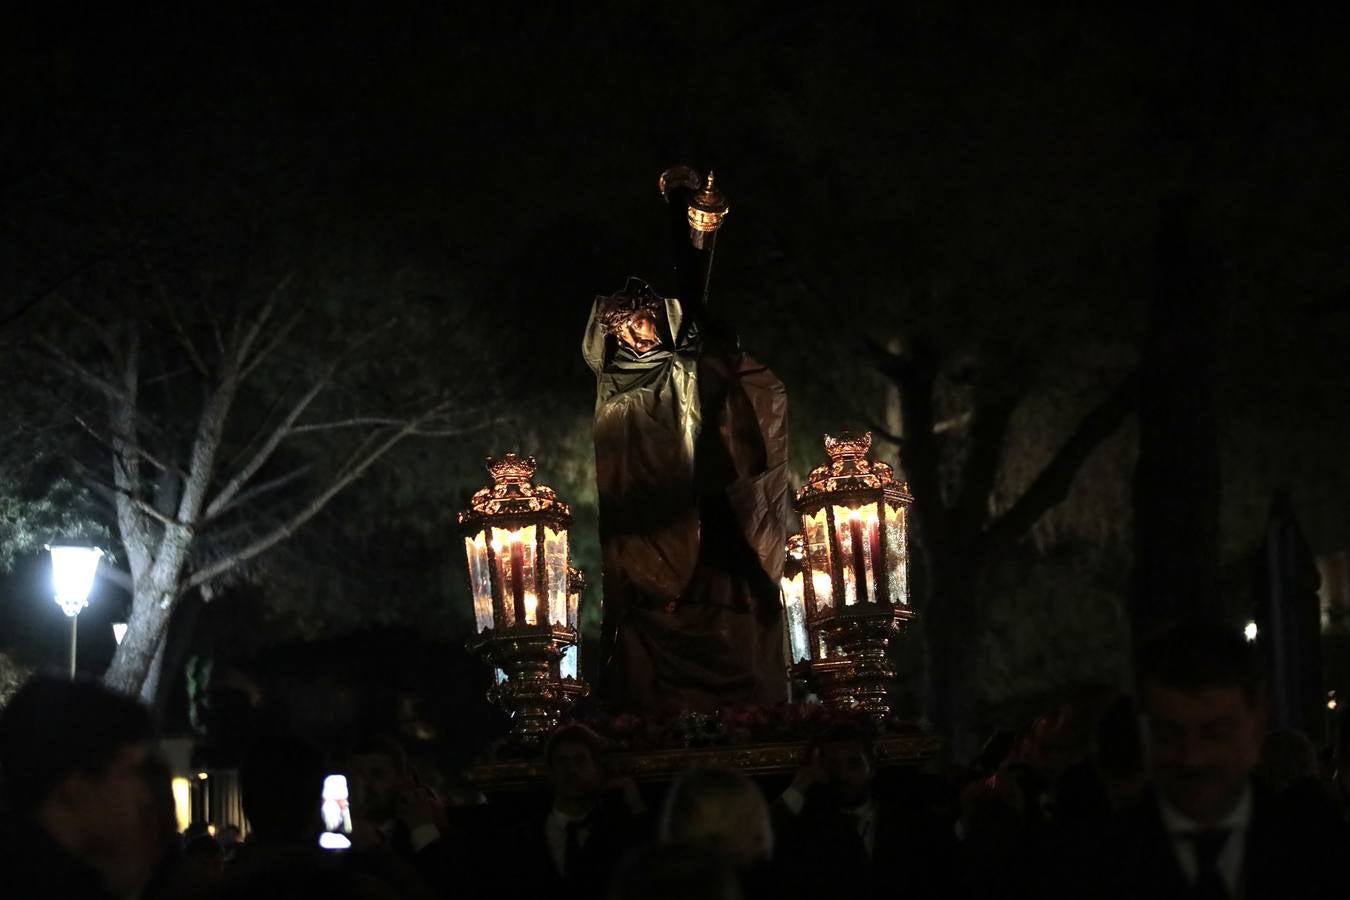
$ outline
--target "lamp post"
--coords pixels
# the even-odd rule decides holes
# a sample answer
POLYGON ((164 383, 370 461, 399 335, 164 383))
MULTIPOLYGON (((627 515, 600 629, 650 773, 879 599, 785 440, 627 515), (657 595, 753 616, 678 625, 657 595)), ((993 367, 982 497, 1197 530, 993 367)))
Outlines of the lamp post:
POLYGON ((69 663, 70 676, 72 680, 76 677, 77 665, 77 625, 79 612, 86 606, 103 550, 97 548, 75 545, 48 545, 52 567, 54 600, 70 620, 71 628, 69 663))
POLYGON ((576 646, 581 583, 573 578, 569 563, 568 529, 571 521, 570 510, 548 486, 532 484, 536 461, 510 453, 486 462, 493 484, 474 493, 469 509, 458 515, 464 536, 477 631, 469 649, 481 653, 498 674, 490 694, 512 717, 512 734, 525 745, 536 744, 556 726, 563 710, 588 690, 576 676, 572 659, 566 675, 561 671, 565 653, 576 646))
MULTIPOLYGON (((887 690, 896 673, 886 657, 889 643, 915 616, 909 606, 907 514, 912 498, 903 484, 895 481, 890 465, 869 459, 871 432, 860 435, 824 436, 824 446, 831 461, 814 469, 796 496, 796 509, 802 520, 800 603, 806 636, 805 661, 793 647, 794 673, 813 683, 824 702, 838 708, 862 710, 881 720, 890 713, 887 690)), ((792 598, 788 598, 788 622, 792 624, 792 598)), ((789 572, 793 555, 789 546, 789 572)))

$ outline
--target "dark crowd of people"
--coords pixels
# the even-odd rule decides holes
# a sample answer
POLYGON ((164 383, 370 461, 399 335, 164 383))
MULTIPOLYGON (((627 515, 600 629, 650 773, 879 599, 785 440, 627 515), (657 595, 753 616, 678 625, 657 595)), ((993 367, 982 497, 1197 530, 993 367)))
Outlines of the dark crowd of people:
POLYGON ((936 772, 878 768, 868 733, 841 728, 818 737, 790 781, 755 780, 736 770, 691 769, 658 795, 608 771, 603 742, 584 726, 563 726, 543 750, 550 790, 547 802, 487 801, 471 790, 437 791, 421 779, 396 740, 374 736, 349 748, 342 765, 351 786, 349 849, 321 848, 320 798, 329 761, 317 747, 297 737, 259 739, 239 769, 247 831, 242 841, 237 827, 178 833, 167 768, 155 753, 150 719, 143 707, 89 682, 35 678, 0 712, 0 898, 248 898, 394 898, 517 897, 598 900, 811 898, 1082 897, 1219 900, 1350 897, 1349 772, 1335 753, 1322 757, 1301 733, 1270 730, 1266 695, 1249 647, 1239 636, 1206 628, 1178 628, 1140 648, 1134 692, 1084 698, 1040 717, 1020 732, 995 735, 972 765, 936 772))

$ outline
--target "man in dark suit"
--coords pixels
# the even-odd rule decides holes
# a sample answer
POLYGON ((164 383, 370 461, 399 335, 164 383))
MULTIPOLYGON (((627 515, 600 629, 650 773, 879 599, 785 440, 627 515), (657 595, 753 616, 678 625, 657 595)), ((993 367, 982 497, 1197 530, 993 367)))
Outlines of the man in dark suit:
POLYGON ((423 783, 409 761, 404 747, 394 738, 382 734, 364 737, 352 748, 349 766, 352 792, 353 845, 372 865, 381 864, 381 853, 387 854, 415 872, 425 885, 439 896, 449 896, 461 887, 463 862, 468 853, 466 838, 452 829, 439 798, 423 783))
POLYGON ((953 858, 954 838, 950 827, 929 818, 924 812, 891 801, 875 792, 875 763, 871 741, 865 733, 851 728, 831 731, 809 749, 810 758, 774 805, 774 827, 778 839, 776 857, 784 882, 793 886, 793 894, 808 897, 832 896, 871 897, 932 897, 941 892, 953 858))
POLYGON ((612 872, 629 851, 652 836, 652 824, 645 803, 632 778, 611 778, 605 770, 602 741, 593 731, 581 725, 567 725, 554 732, 544 749, 552 790, 552 804, 546 813, 529 817, 525 823, 510 830, 499 846, 503 856, 498 870, 511 873, 509 881, 502 884, 510 896, 594 899, 606 897, 612 872))
POLYGON ((1196 900, 1250 900, 1331 896, 1330 860, 1317 850, 1326 846, 1324 835, 1307 834, 1305 824, 1282 815, 1252 780, 1268 719, 1266 695, 1251 649, 1237 632, 1209 626, 1182 626, 1169 630, 1144 645, 1137 661, 1138 689, 1152 771, 1153 789, 1094 840, 1083 857, 1092 863, 1069 892, 1113 897, 1184 898, 1196 900))

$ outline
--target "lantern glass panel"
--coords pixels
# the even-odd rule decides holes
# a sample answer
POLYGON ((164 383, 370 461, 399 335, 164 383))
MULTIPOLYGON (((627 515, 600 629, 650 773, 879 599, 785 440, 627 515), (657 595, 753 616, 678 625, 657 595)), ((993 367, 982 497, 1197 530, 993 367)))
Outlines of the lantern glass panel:
POLYGON ((489 564, 485 533, 481 531, 474 536, 465 538, 465 544, 477 631, 481 632, 493 626, 492 596, 489 564))
POLYGON ((817 633, 817 640, 818 644, 817 651, 817 659, 822 660, 828 658, 827 645, 826 639, 824 633, 817 633))
POLYGON ((568 534, 566 530, 558 531, 545 527, 545 554, 546 576, 545 581, 548 591, 549 623, 564 627, 568 625, 567 595, 568 567, 568 534))
POLYGON ((826 510, 822 508, 812 515, 802 515, 807 553, 806 565, 811 575, 817 613, 833 608, 832 562, 830 558, 830 545, 828 531, 826 510))
POLYGON ((802 662, 809 658, 809 645, 804 614, 804 576, 800 572, 791 578, 781 578, 781 586, 783 594, 791 655, 793 664, 802 662))
POLYGON ((560 676, 563 678, 571 678, 576 679, 578 676, 578 648, 574 645, 569 645, 563 652, 560 662, 560 676))
POLYGON ((907 521, 906 508, 902 506, 887 504, 886 545, 887 560, 890 566, 889 579, 891 599, 895 604, 908 606, 909 600, 907 538, 907 521))
POLYGON ((567 625, 574 629, 578 628, 579 608, 581 593, 580 591, 570 591, 567 596, 567 625))
POLYGON ((861 602, 876 601, 875 565, 880 553, 877 503, 873 502, 854 507, 834 506, 833 511, 841 559, 839 568, 843 577, 845 606, 861 602))
POLYGON ((493 547, 497 563, 499 583, 502 587, 503 605, 507 627, 517 624, 538 624, 538 598, 535 590, 536 542, 536 526, 531 525, 513 530, 495 527, 491 529, 493 547), (517 598, 522 602, 524 614, 524 623, 517 623, 516 606, 517 598))

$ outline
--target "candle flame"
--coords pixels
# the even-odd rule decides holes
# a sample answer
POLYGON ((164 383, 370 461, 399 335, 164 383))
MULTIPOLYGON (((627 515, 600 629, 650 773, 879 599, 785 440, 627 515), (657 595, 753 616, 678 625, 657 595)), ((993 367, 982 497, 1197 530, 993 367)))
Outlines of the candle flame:
POLYGON ((494 528, 490 543, 494 553, 500 553, 506 545, 512 545, 524 543, 524 538, 523 529, 513 530, 505 533, 505 543, 501 536, 504 533, 499 529, 494 528))

